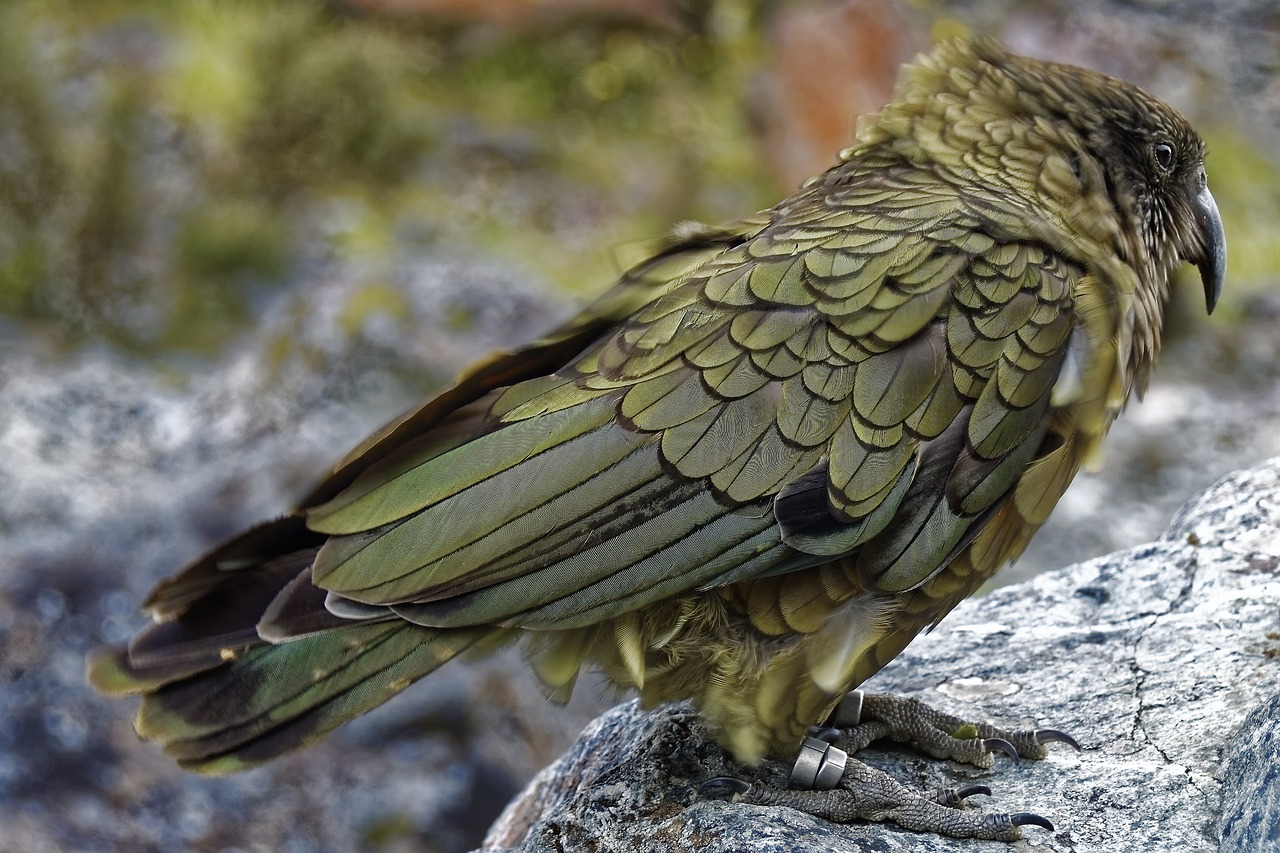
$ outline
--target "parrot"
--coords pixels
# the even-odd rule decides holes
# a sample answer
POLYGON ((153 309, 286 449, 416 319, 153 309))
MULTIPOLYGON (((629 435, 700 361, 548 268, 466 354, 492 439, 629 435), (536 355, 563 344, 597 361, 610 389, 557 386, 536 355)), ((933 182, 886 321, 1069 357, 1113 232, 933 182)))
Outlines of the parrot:
MULTIPOLYGON (((971 726, 911 700, 862 693, 859 686, 1024 550, 1080 469, 1096 463, 1104 434, 1131 397, 1146 390, 1174 280, 1183 263, 1197 266, 1210 313, 1223 291, 1227 247, 1220 213, 1206 182, 1204 143, 1182 115, 1136 86, 1091 70, 1014 55, 990 38, 951 39, 905 67, 892 102, 859 120, 855 138, 833 166, 770 209, 716 226, 687 222, 578 314, 534 342, 489 356, 442 392, 364 441, 288 514, 245 530, 158 585, 144 604, 154 621, 122 648, 96 649, 87 663, 91 683, 108 694, 141 694, 135 728, 191 771, 218 774, 249 768, 304 745, 386 701, 456 656, 518 644, 548 698, 565 701, 585 666, 649 705, 689 700, 730 756, 745 765, 802 756, 824 723, 849 733, 853 751, 875 736, 909 741, 934 754, 987 766, 995 749, 1041 759, 1045 742, 1074 740, 1052 729, 1018 732, 971 726)), ((866 793, 897 784, 834 752, 793 791, 717 776, 701 788, 707 798, 787 805, 838 820, 892 820, 910 829, 1013 841, 1025 825, 1053 826, 1038 814, 984 814, 959 806, 982 785, 930 794, 895 787, 869 807, 866 793)))

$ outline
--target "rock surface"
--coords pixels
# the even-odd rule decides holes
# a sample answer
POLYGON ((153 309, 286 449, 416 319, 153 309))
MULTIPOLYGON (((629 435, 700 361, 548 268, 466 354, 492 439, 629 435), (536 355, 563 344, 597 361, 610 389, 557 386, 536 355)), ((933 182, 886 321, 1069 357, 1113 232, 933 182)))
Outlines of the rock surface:
POLYGON ((939 851, 1274 851, 1280 834, 1280 777, 1275 766, 1280 733, 1280 458, 1224 479, 1185 507, 1159 541, 1054 572, 961 604, 937 631, 919 638, 866 688, 908 694, 965 717, 1015 727, 1050 725, 1076 734, 1084 749, 1080 755, 1059 746, 1046 761, 1000 762, 990 771, 926 759, 909 751, 874 747, 859 756, 904 782, 926 788, 980 781, 993 789, 992 797, 972 797, 970 804, 984 810, 1031 811, 1053 820, 1055 833, 1027 827, 1019 844, 960 841, 907 832, 890 825, 834 825, 792 810, 699 800, 696 786, 711 775, 752 772, 734 767, 687 706, 665 706, 647 715, 633 701, 598 718, 561 759, 538 775, 491 829, 483 850, 489 853, 560 851, 939 851))
POLYGON ((100 643, 124 643, 145 621, 138 608, 151 585, 235 530, 282 511, 351 446, 425 390, 491 349, 532 337, 552 324, 568 305, 521 273, 488 262, 416 258, 394 267, 388 275, 404 307, 401 316, 371 310, 355 325, 343 312, 373 274, 341 263, 318 269, 312 289, 265 306, 260 324, 232 359, 183 382, 161 370, 91 352, 63 361, 41 358, 34 341, 0 360, 0 851, 121 850, 259 851, 402 850, 453 853, 470 849, 517 787, 558 752, 600 708, 547 715, 547 704, 515 655, 472 667, 451 667, 412 689, 415 696, 346 727, 341 737, 269 766, 226 779, 189 774, 135 735, 129 721, 138 703, 96 695, 84 681, 84 654, 100 643), (281 358, 272 355, 281 336, 291 341, 281 358))

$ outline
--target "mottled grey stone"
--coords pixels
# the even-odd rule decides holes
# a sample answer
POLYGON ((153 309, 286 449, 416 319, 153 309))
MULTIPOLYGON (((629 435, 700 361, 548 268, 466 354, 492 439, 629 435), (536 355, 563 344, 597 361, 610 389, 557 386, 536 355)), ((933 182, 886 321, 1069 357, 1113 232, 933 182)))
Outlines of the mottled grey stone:
POLYGON ((1221 779, 1224 791, 1221 826, 1221 850, 1242 853, 1269 853, 1280 849, 1280 694, 1276 694, 1251 712, 1227 746, 1227 757, 1223 764, 1221 779))
MULTIPOLYGON (((859 757, 921 789, 979 781, 992 787, 993 796, 970 798, 971 808, 1040 813, 1055 822, 1055 833, 1028 827, 1016 849, 1042 851, 1259 851, 1276 849, 1280 695, 1280 464, 1280 459, 1227 477, 1181 510, 1166 536, 1152 543, 1071 567, 963 603, 935 632, 921 637, 866 687, 908 694, 962 716, 1012 727, 1051 726, 1073 733, 1085 748, 1081 755, 1059 746, 1046 761, 1000 762, 989 772, 892 748, 872 748, 859 757)), ((1009 845, 913 834, 885 824, 835 825, 792 810, 699 800, 696 785, 710 776, 737 771, 687 706, 665 706, 649 714, 630 702, 600 717, 559 761, 539 774, 491 829, 484 851, 739 851, 996 851, 1009 845)))
POLYGON ((139 742, 129 722, 138 702, 99 696, 84 681, 85 653, 100 643, 123 643, 147 621, 138 608, 151 585, 238 528, 284 511, 355 442, 484 352, 540 334, 568 309, 566 302, 508 268, 480 260, 404 256, 373 270, 337 262, 312 270, 308 286, 264 306, 259 324, 232 357, 189 375, 93 351, 53 358, 33 339, 0 338, 0 851, 265 850, 310 853, 333 850, 427 848, 436 853, 458 853, 472 847, 512 793, 563 746, 593 714, 546 714, 547 703, 513 654, 471 669, 454 666, 413 687, 410 696, 360 720, 314 749, 232 778, 203 778, 182 771, 153 745, 139 742), (344 311, 368 286, 394 282, 402 313, 369 312, 356 324, 344 311))

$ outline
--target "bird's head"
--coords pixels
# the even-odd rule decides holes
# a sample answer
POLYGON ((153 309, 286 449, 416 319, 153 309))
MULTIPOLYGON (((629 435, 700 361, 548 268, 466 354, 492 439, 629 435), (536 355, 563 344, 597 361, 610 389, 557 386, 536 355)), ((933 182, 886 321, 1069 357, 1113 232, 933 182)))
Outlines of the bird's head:
MULTIPOLYGON (((1061 190, 1046 206, 1070 220, 1062 231, 1090 236, 1076 247, 1082 264, 1113 252, 1138 275, 1140 301, 1145 302, 1153 325, 1157 325, 1171 277, 1184 261, 1198 266, 1208 308, 1212 312, 1223 289, 1226 253, 1222 222, 1206 181, 1204 143, 1183 115, 1136 86, 1091 70, 1011 54, 992 39, 948 41, 906 70, 896 100, 860 128, 860 139, 872 145, 890 138, 911 139, 934 131, 922 127, 932 119, 945 145, 920 146, 924 160, 958 170, 974 166, 974 181, 997 181, 1031 196, 1061 190), (986 152, 998 152, 986 172, 974 165, 986 152), (1006 176, 1011 165, 1021 168, 1021 185, 1006 176), (1060 178, 1069 169, 1075 177, 1060 178)), ((1023 208, 1024 220, 1035 219, 1023 208)))
MULTIPOLYGON (((1127 261, 1146 266, 1144 279, 1164 282, 1183 261, 1197 265, 1201 276, 1207 310, 1212 312, 1222 292, 1225 276, 1226 252, 1225 233, 1218 209, 1207 183, 1204 142, 1180 113, 1135 86, 1085 71, 1083 95, 1096 105, 1093 112, 1077 117, 1087 141, 1104 170, 1107 192, 1130 233, 1134 233, 1140 246, 1127 261)), ((1077 105, 1077 109, 1088 110, 1088 105, 1077 105)))
POLYGON ((992 40, 977 40, 966 47, 973 60, 1000 70, 1032 97, 1019 99, 1026 109, 1049 120, 1068 124, 1078 135, 1088 155, 1100 167, 1104 190, 1121 221, 1121 231, 1134 239, 1118 247, 1146 283, 1165 289, 1169 278, 1184 261, 1196 265, 1201 275, 1208 312, 1213 310, 1221 294, 1225 277, 1226 251, 1225 234, 1217 205, 1207 185, 1204 142, 1182 114, 1135 85, 1091 70, 1010 55, 992 40))

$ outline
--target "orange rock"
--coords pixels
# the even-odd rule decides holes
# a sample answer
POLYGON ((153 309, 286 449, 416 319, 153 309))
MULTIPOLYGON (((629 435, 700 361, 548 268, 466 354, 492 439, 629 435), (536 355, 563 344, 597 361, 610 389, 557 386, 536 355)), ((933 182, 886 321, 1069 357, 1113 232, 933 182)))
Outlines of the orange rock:
POLYGON ((889 100, 901 65, 929 46, 927 23, 906 6, 863 0, 843 0, 836 2, 784 6, 777 11, 766 36, 773 55, 760 96, 763 151, 785 187, 792 187, 832 165, 835 153, 852 143, 858 115, 877 109, 889 100))

